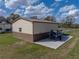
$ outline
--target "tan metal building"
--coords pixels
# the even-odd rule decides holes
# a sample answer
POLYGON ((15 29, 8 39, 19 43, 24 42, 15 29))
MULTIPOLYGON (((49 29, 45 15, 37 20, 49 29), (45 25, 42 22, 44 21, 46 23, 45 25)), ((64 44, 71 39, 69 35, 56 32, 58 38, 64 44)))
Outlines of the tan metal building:
POLYGON ((57 30, 58 28, 58 24, 57 23, 53 23, 50 21, 46 21, 42 20, 44 21, 39 20, 31 19, 33 20, 20 19, 19 20, 13 23, 12 25, 12 29, 14 36, 18 37, 17 38, 25 40, 31 42, 38 41, 39 40, 48 38, 49 34, 50 31, 53 30, 57 30))

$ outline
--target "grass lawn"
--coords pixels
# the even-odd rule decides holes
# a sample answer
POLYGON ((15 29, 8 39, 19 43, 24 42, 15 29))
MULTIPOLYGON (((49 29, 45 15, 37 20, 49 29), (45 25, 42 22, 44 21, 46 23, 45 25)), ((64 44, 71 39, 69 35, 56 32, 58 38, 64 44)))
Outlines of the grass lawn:
POLYGON ((11 35, 13 34, 8 33, 6 34, 0 34, 0 45, 9 45, 15 43, 16 41, 20 41, 18 40, 11 35))
POLYGON ((67 59, 79 59, 79 41, 78 41, 75 46, 74 49, 73 48, 67 56, 67 59))
POLYGON ((79 48, 79 38, 78 40, 79 37, 78 32, 79 34, 79 30, 75 30, 77 29, 71 31, 71 35, 72 35, 75 37, 69 41, 60 47, 61 48, 55 49, 57 50, 52 49, 42 46, 34 44, 19 40, 18 39, 13 37, 11 33, 5 34, 0 34, 0 59, 79 59, 79 50, 78 52, 79 48))

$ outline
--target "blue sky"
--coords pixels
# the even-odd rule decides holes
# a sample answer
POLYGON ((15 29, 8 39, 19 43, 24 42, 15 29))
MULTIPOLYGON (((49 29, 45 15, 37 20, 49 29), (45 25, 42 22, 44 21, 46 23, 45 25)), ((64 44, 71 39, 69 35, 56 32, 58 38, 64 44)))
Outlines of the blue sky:
POLYGON ((78 22, 79 24, 79 20, 77 19, 79 19, 78 14, 79 16, 79 0, 0 0, 0 16, 7 16, 11 14, 11 13, 15 13, 20 14, 20 15, 25 17, 34 16, 39 16, 37 17, 42 18, 48 16, 55 16, 57 19, 59 21, 67 16, 72 15, 75 19, 77 24, 78 22))

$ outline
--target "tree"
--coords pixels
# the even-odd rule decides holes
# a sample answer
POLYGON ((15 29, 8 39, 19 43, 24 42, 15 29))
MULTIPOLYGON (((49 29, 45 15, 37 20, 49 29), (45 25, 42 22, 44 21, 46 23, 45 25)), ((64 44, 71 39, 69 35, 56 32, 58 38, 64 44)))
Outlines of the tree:
POLYGON ((6 18, 2 16, 0 16, 0 22, 5 21, 6 21, 6 18))
POLYGON ((59 26, 60 28, 64 27, 65 23, 65 20, 63 19, 61 20, 60 21, 59 26))
POLYGON ((56 18, 53 16, 46 16, 48 17, 44 18, 44 20, 55 22, 56 22, 56 18))
POLYGON ((33 16, 29 18, 33 19, 38 19, 38 17, 36 16, 33 16))
POLYGON ((73 23, 74 25, 75 20, 74 16, 70 15, 71 16, 67 16, 66 19, 66 25, 67 23, 70 27, 73 23))
POLYGON ((73 15, 69 15, 70 16, 66 16, 65 18, 62 19, 64 20, 61 20, 62 27, 72 27, 75 21, 75 17, 73 15))
POLYGON ((7 20, 11 23, 12 23, 16 21, 20 18, 20 15, 12 13, 8 18, 7 16, 7 20))

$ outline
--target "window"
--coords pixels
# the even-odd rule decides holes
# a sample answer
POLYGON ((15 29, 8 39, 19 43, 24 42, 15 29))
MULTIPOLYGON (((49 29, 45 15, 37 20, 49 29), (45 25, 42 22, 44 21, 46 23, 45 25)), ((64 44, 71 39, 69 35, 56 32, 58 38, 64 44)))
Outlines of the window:
POLYGON ((0 23, 2 23, 1 20, 0 23))
POLYGON ((1 31, 3 29, 1 28, 0 28, 1 31))
POLYGON ((6 29, 6 32, 10 32, 12 30, 10 29, 6 29))
POLYGON ((19 28, 19 32, 22 32, 22 28, 19 28))

